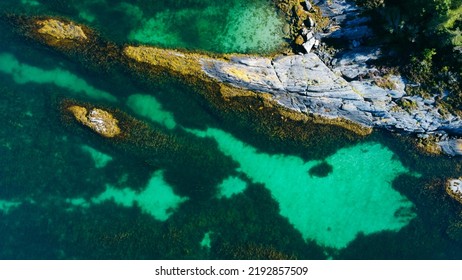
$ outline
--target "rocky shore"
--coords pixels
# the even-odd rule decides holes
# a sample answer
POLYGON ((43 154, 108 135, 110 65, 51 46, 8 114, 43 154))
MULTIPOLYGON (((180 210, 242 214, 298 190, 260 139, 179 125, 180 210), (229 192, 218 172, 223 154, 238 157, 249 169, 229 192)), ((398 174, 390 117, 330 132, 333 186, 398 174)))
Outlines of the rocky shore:
MULTIPOLYGON (((229 61, 209 59, 202 59, 202 70, 211 77, 221 82, 230 84, 237 87, 271 94, 276 102, 283 106, 295 111, 308 114, 315 114, 328 118, 334 118, 341 117, 358 123, 367 127, 379 127, 394 131, 424 134, 435 133, 443 134, 460 132, 462 125, 461 119, 448 113, 442 115, 434 105, 435 100, 412 96, 408 96, 404 90, 405 84, 402 78, 398 76, 391 76, 387 77, 393 85, 393 89, 379 87, 371 80, 348 81, 327 67, 317 55, 313 53, 275 57, 273 58, 232 56, 229 61)), ((343 58, 343 62, 349 58, 343 58)))
MULTIPOLYGON (((312 52, 312 47, 319 43, 309 43, 310 47, 304 50, 308 52, 272 58, 232 56, 227 62, 209 59, 202 61, 202 69, 211 77, 221 82, 258 92, 270 93, 277 103, 292 110, 306 114, 312 114, 327 118, 343 118, 368 127, 382 128, 393 131, 414 134, 420 138, 426 139, 430 136, 440 142, 441 150, 451 155, 458 155, 462 153, 458 146, 458 140, 452 137, 462 134, 462 121, 460 117, 441 110, 437 105, 433 97, 425 99, 421 97, 408 95, 406 91, 407 81, 399 75, 383 75, 373 66, 373 62, 381 57, 382 51, 379 46, 361 47, 362 42, 374 34, 367 26, 368 18, 360 16, 360 11, 352 1, 340 0, 318 0, 314 2, 332 22, 324 31, 311 36, 321 40, 332 38, 340 40, 350 46, 332 56, 321 49, 316 49, 312 52)), ((311 33, 316 30, 312 27, 304 33, 311 33)))
MULTIPOLYGON (((450 155, 462 155, 459 141, 456 137, 462 134, 462 119, 458 116, 442 111, 437 105, 435 99, 408 95, 406 91, 407 81, 399 75, 383 74, 375 67, 373 62, 381 57, 382 51, 379 46, 362 46, 363 42, 374 34, 367 26, 368 18, 360 17, 360 11, 351 1, 341 0, 324 1, 318 0, 313 2, 299 1, 295 9, 299 15, 304 15, 298 20, 304 48, 300 53, 270 57, 243 55, 209 55, 143 46, 128 46, 120 49, 114 46, 111 50, 111 57, 138 68, 141 63, 156 73, 168 72, 188 83, 219 92, 225 98, 243 96, 257 96, 269 104, 278 105, 281 116, 297 120, 314 120, 318 123, 338 125, 362 135, 372 132, 372 128, 381 128, 402 133, 412 134, 432 144, 432 153, 442 151, 450 155), (328 51, 323 41, 330 38, 341 40, 346 47, 339 51, 328 51), (323 29, 316 24, 314 15, 319 15, 320 11, 330 19, 330 23, 323 22, 323 29), (306 48, 307 41, 311 47, 306 48)), ((81 50, 83 41, 90 45, 99 40, 89 28, 67 21, 42 18, 31 22, 22 23, 37 40, 60 49, 62 44, 66 46, 65 50, 81 50)))

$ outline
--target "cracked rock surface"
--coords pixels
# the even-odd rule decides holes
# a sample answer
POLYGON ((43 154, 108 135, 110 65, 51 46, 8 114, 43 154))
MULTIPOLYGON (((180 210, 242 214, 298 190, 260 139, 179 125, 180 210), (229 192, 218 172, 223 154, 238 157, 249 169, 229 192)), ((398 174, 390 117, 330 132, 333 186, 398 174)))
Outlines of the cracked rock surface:
MULTIPOLYGON (((201 59, 202 69, 207 75, 221 82, 230 84, 234 86, 260 92, 270 93, 279 104, 295 111, 323 116, 329 118, 341 117, 358 123, 368 127, 380 127, 395 131, 418 133, 435 133, 444 134, 448 132, 455 134, 462 134, 462 122, 459 117, 449 114, 441 115, 435 105, 434 100, 413 96, 407 96, 404 90, 404 80, 398 76, 389 76, 394 85, 393 89, 380 88, 371 81, 356 81, 348 82, 337 73, 330 69, 313 53, 303 54, 277 57, 272 59, 263 57, 234 56, 228 61, 209 59, 201 59), (408 108, 402 109, 397 102, 407 102, 408 108)), ((360 56, 357 60, 364 61, 360 56)))

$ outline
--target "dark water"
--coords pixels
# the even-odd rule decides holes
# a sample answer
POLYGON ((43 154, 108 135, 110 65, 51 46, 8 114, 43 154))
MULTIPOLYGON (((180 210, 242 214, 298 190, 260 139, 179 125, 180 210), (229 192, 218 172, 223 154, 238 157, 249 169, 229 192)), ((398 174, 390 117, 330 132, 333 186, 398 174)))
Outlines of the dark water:
MULTIPOLYGON (((279 131, 309 130, 310 138, 303 140, 270 137, 265 129, 267 122, 256 122, 256 117, 245 113, 225 113, 218 111, 187 85, 166 79, 161 85, 137 80, 123 69, 101 72, 28 40, 13 32, 8 24, 0 20, 0 159, 0 259, 266 259, 270 258, 327 259, 460 259, 462 255, 462 207, 444 192, 445 178, 461 176, 461 163, 459 159, 426 156, 418 153, 407 139, 384 132, 376 132, 365 139, 355 139, 338 130, 315 125, 291 129, 289 123, 280 122, 279 131), (120 143, 104 139, 62 116, 62 103, 73 101, 119 109, 148 125, 135 130, 138 142, 120 143)), ((203 19, 217 22, 204 27, 202 22, 193 21, 188 24, 195 32, 212 34, 229 25, 225 16, 217 18, 214 13, 220 6, 214 1, 145 1, 132 1, 129 14, 121 14, 122 1, 2 1, 0 6, 3 11, 22 14, 59 15, 90 24, 108 38, 119 43, 131 41, 130 34, 140 24, 132 21, 135 11, 142 12, 144 18, 159 18, 170 13, 192 20, 191 14, 205 12, 203 19), (110 30, 103 26, 117 15, 118 20, 110 30)), ((191 29, 177 34, 176 46, 209 51, 256 51, 245 47, 245 40, 234 46, 217 44, 191 35, 191 29)), ((263 6, 267 1, 235 1, 223 1, 229 11, 263 6)))

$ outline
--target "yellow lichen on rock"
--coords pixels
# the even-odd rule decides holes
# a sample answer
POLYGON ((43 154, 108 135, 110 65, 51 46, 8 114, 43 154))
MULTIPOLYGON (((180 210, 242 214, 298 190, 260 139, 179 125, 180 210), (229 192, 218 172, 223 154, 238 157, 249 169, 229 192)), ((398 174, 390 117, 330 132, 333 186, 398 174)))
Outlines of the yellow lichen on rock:
POLYGON ((442 147, 438 144, 439 140, 435 135, 428 135, 428 137, 415 139, 414 142, 416 147, 422 152, 428 155, 432 155, 434 156, 443 154, 442 153, 442 147))
POLYGON ((261 76, 256 73, 249 71, 245 67, 236 65, 230 65, 228 66, 224 66, 222 67, 222 71, 230 76, 235 77, 235 78, 244 82, 250 83, 256 81, 262 80, 262 76, 261 76))
POLYGON ((121 131, 118 125, 118 120, 113 117, 112 114, 102 109, 94 108, 89 111, 85 107, 74 105, 69 107, 68 106, 68 110, 73 113, 75 119, 84 125, 101 135, 108 138, 112 138, 121 133, 121 131))
POLYGON ((43 20, 37 20, 36 23, 41 28, 36 31, 41 34, 45 34, 59 40, 87 40, 88 38, 81 26, 77 25, 72 22, 66 23, 62 21, 55 19, 47 19, 43 20))
POLYGON ((158 48, 145 46, 128 46, 122 51, 126 56, 138 62, 146 63, 154 66, 167 68, 171 71, 173 71, 183 75, 197 75, 203 72, 201 67, 200 59, 207 57, 199 54, 189 53, 184 53, 172 50, 158 48))

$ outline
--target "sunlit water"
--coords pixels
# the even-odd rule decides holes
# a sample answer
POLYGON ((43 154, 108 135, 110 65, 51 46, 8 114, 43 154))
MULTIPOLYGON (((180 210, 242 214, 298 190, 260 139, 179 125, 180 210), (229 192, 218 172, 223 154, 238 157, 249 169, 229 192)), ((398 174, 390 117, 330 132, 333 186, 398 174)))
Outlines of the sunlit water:
MULTIPOLYGON (((237 125, 234 130, 246 130, 239 138, 221 124, 221 120, 200 103, 192 91, 171 82, 153 89, 133 82, 130 77, 101 75, 82 68, 79 63, 65 59, 56 53, 27 42, 2 23, 0 27, 0 114, 2 121, 0 139, 0 258, 52 258, 188 259, 193 258, 265 258, 276 252, 285 258, 461 258, 460 234, 453 222, 459 220, 460 206, 445 195, 442 179, 460 173, 459 159, 433 158, 416 154, 401 142, 379 133, 354 144, 338 138, 338 149, 324 158, 306 158, 293 154, 264 152, 272 142, 262 139, 257 146, 251 145, 243 135, 252 139, 253 131, 237 125), (192 160, 180 167, 191 171, 188 178, 177 177, 181 174, 169 161, 169 157, 135 152, 102 139, 98 136, 63 122, 58 104, 63 98, 115 107, 171 135, 186 135, 192 144, 207 138, 216 144, 202 146, 204 153, 231 160, 236 166, 228 168, 200 164, 192 160), (211 178, 198 184, 193 176, 211 178), (197 166, 211 166, 203 170, 197 166)), ((4 1, 0 6, 11 11, 62 15, 98 28, 112 40, 120 42, 136 41, 161 46, 224 52, 266 52, 278 48, 283 42, 281 38, 282 21, 268 1, 167 1, 138 1, 134 4, 120 1, 24 1, 4 1), (107 21, 116 14, 121 15, 120 21, 107 30, 107 21)), ((283 151, 284 142, 280 144, 272 150, 283 151)))

